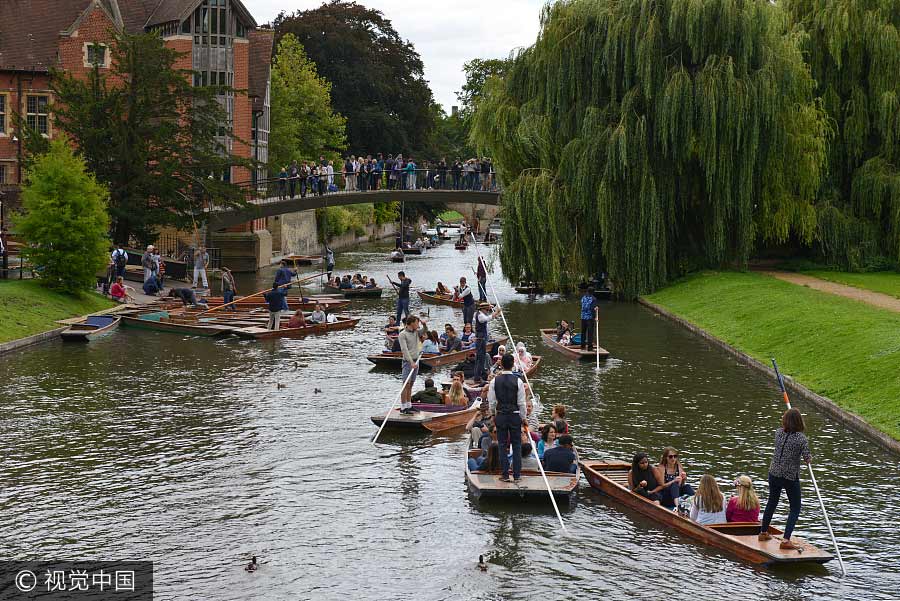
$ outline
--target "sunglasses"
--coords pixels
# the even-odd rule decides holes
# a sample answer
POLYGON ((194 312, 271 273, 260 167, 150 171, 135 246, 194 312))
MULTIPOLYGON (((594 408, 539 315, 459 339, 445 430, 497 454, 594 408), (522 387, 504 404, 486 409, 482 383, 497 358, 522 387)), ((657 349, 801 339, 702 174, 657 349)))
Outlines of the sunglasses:
POLYGON ((669 453, 668 458, 678 458, 679 456, 679 454, 670 454, 669 453))

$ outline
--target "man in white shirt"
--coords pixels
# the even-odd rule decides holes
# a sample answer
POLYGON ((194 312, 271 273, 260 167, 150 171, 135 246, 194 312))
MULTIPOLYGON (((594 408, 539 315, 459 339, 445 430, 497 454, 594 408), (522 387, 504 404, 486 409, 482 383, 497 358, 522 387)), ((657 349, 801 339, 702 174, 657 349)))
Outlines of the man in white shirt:
POLYGON ((491 382, 488 389, 488 403, 495 422, 502 474, 499 480, 509 482, 509 467, 508 447, 512 445, 513 481, 519 482, 522 468, 521 446, 522 421, 527 413, 525 390, 522 380, 511 371, 514 363, 512 355, 506 354, 501 359, 502 371, 491 382))
POLYGON ((455 289, 456 293, 456 298, 455 300, 463 302, 463 324, 472 323, 475 312, 475 300, 471 290, 467 285, 467 281, 465 277, 460 277, 459 284, 455 289))
POLYGON ((485 366, 487 358, 486 345, 489 338, 488 327, 488 323, 498 316, 500 312, 499 306, 491 313, 491 306, 488 302, 479 303, 479 311, 475 317, 475 333, 477 341, 476 352, 476 363, 475 367, 474 378, 476 385, 482 383, 485 372, 485 366))

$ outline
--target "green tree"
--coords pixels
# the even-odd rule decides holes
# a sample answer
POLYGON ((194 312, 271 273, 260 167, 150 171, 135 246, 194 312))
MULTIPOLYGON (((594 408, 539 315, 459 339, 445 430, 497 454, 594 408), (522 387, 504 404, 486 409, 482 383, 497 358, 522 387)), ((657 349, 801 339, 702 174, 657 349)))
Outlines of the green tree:
POLYGON ((346 117, 349 147, 354 154, 394 153, 401 152, 406 155, 427 150, 434 127, 434 119, 432 93, 424 76, 424 65, 411 43, 402 39, 382 13, 353 2, 334 0, 312 10, 298 11, 291 15, 282 12, 274 21, 277 38, 293 33, 300 42, 311 60, 316 63, 318 74, 333 83, 332 100, 335 110, 346 117))
POLYGON ((320 154, 326 154, 339 160, 339 153, 346 148, 345 121, 343 117, 333 112, 331 105, 331 84, 317 75, 315 63, 308 59, 303 48, 294 35, 288 34, 281 37, 273 63, 271 78, 271 128, 269 147, 271 169, 275 171, 295 160, 316 160, 320 154))
POLYGON ((96 283, 96 275, 107 263, 109 219, 106 210, 108 192, 87 170, 84 160, 74 154, 66 138, 62 136, 51 142, 47 153, 36 157, 26 173, 26 181, 22 190, 22 213, 15 221, 17 230, 29 243, 23 250, 23 255, 40 270, 41 281, 49 286, 73 292, 92 288, 96 283))
POLYGON ((57 103, 53 108, 57 124, 72 137, 89 168, 110 190, 109 206, 115 241, 125 244, 134 235, 140 243, 154 241, 160 226, 169 225, 186 228, 204 217, 200 203, 205 196, 222 205, 240 203, 239 189, 222 179, 234 164, 251 168, 253 162, 232 155, 226 145, 227 138, 233 136, 225 106, 225 95, 235 91, 219 86, 192 86, 192 73, 175 68, 176 61, 184 55, 167 47, 158 34, 149 34, 121 35, 113 44, 111 69, 101 71, 96 66, 85 79, 62 71, 54 71, 51 82, 57 103))
POLYGON ((476 58, 465 63, 463 69, 466 76, 466 81, 460 90, 456 94, 464 113, 472 112, 483 95, 488 80, 493 77, 501 77, 507 73, 513 64, 513 59, 482 59, 476 58))
POLYGON ((806 29, 805 50, 820 95, 835 129, 828 146, 829 168, 821 189, 822 202, 818 208, 819 239, 822 251, 830 262, 854 269, 887 255, 894 264, 900 262, 900 79, 896 76, 900 65, 900 3, 896 0, 786 0, 783 4, 794 20, 806 29))
POLYGON ((650 291, 694 266, 744 265, 757 243, 781 243, 793 238, 810 245, 816 233, 814 199, 825 160, 826 122, 823 110, 813 99, 813 82, 800 50, 801 35, 788 29, 786 15, 778 4, 745 0, 571 0, 548 5, 542 18, 542 29, 536 44, 518 54, 504 78, 489 78, 473 119, 473 139, 493 157, 504 183, 504 244, 501 250, 502 266, 512 280, 526 273, 555 285, 569 284, 602 269, 608 272, 618 289, 628 297, 650 291))

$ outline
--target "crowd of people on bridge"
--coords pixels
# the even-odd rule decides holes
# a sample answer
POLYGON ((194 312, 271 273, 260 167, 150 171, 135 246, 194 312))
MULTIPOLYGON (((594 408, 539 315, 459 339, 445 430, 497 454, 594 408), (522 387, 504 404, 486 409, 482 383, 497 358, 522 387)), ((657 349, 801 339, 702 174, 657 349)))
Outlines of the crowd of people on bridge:
POLYGON ((492 159, 488 157, 471 158, 465 161, 458 157, 452 163, 443 158, 436 161, 423 160, 420 165, 411 157, 405 157, 401 154, 384 156, 380 153, 375 156, 347 156, 337 168, 332 161, 320 156, 318 162, 304 161, 293 161, 290 166, 283 166, 278 175, 278 196, 280 200, 311 195, 317 196, 338 192, 342 183, 344 192, 376 190, 413 190, 422 189, 484 191, 493 191, 497 189, 497 181, 492 159), (338 175, 341 181, 335 181, 338 175))

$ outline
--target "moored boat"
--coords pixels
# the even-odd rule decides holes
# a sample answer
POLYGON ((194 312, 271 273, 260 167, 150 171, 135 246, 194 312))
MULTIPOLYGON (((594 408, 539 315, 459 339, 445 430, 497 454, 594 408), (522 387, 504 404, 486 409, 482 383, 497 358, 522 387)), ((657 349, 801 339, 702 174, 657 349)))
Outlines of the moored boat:
POLYGON ((673 529, 702 543, 730 553, 748 562, 767 566, 794 563, 823 563, 832 559, 832 555, 794 536, 790 540, 799 546, 801 550, 779 549, 782 531, 770 526, 768 531, 772 538, 767 541, 758 541, 760 524, 756 522, 737 522, 707 525, 702 525, 627 490, 627 475, 631 465, 626 462, 584 460, 580 462, 584 474, 592 487, 622 504, 654 520, 667 529, 673 529))
POLYGON ((343 294, 344 297, 349 298, 378 298, 382 296, 383 288, 379 287, 371 288, 362 288, 344 289, 326 284, 323 284, 323 290, 330 293, 343 294))
POLYGON ((70 341, 89 341, 109 333, 119 326, 122 317, 115 315, 95 315, 93 316, 87 316, 83 321, 72 324, 60 333, 61 337, 65 340, 70 341))
MULTIPOLYGON (((313 310, 318 303, 325 312, 332 312, 339 311, 349 306, 350 302, 349 300, 309 297, 305 302, 298 297, 287 296, 288 308, 293 311, 300 309, 307 311, 313 310)), ((258 308, 263 309, 267 309, 267 304, 262 296, 257 296, 252 298, 237 298, 231 303, 235 309, 242 310, 254 309, 258 308)), ((209 308, 221 306, 224 302, 222 297, 210 297, 206 299, 209 308)))
POLYGON ((197 336, 212 337, 232 333, 233 326, 215 322, 207 324, 202 322, 186 323, 179 319, 171 320, 168 311, 160 311, 136 316, 122 315, 122 324, 128 327, 197 336))
MULTIPOLYGON (((500 471, 471 471, 466 461, 465 476, 469 493, 475 501, 488 498, 529 501, 550 501, 547 483, 557 501, 568 502, 568 506, 574 505, 577 498, 578 481, 580 477, 580 467, 575 473, 545 472, 546 482, 535 457, 523 458, 520 482, 505 482, 500 480, 500 471)), ((466 459, 470 458, 477 459, 481 454, 481 449, 473 449, 468 452, 466 459)))
POLYGON ((239 337, 247 339, 264 340, 278 338, 295 338, 323 334, 330 332, 351 329, 357 326, 361 319, 342 316, 336 316, 337 321, 313 324, 295 328, 283 327, 277 330, 270 330, 265 327, 257 326, 233 328, 233 333, 239 337))
MULTIPOLYGON (((556 340, 556 329, 541 329, 540 332, 544 343, 552 349, 570 358, 578 360, 592 360, 596 358, 597 354, 596 350, 581 349, 579 345, 564 345, 556 340)), ((599 356, 601 360, 607 359, 610 354, 606 349, 599 347, 599 356)))
POLYGON ((480 404, 478 400, 466 406, 462 405, 455 406, 451 405, 412 403, 413 408, 418 410, 411 414, 401 414, 396 408, 392 408, 388 413, 371 416, 371 420, 376 426, 380 426, 386 417, 387 421, 384 427, 387 430, 403 430, 407 431, 424 430, 432 432, 442 432, 465 427, 478 411, 480 404))
POLYGON ((536 295, 540 295, 544 294, 544 289, 540 283, 530 282, 521 282, 520 285, 515 287, 515 291, 520 294, 536 295))

